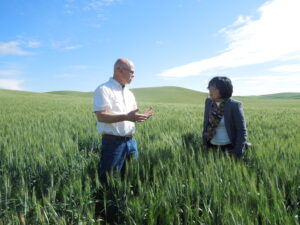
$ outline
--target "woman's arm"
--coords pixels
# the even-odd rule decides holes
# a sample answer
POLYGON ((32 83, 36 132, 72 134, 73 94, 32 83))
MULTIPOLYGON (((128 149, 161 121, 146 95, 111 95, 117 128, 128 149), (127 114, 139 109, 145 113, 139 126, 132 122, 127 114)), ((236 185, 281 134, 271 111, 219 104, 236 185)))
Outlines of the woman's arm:
POLYGON ((207 132, 206 130, 208 122, 208 113, 209 107, 208 107, 211 102, 211 101, 208 97, 205 102, 205 106, 204 115, 203 123, 202 138, 202 144, 205 146, 207 146, 207 140, 205 136, 206 131, 207 132))
POLYGON ((238 157, 242 156, 244 147, 245 147, 246 139, 247 135, 246 124, 244 117, 243 107, 241 102, 237 102, 233 107, 233 118, 234 126, 236 130, 236 135, 235 144, 234 148, 228 151, 228 153, 232 153, 237 155, 238 157))

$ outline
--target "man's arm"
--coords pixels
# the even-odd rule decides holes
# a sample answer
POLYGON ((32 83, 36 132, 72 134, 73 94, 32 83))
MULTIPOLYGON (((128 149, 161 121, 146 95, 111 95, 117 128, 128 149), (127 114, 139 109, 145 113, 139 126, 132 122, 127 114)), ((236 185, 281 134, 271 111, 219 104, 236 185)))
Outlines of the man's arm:
POLYGON ((152 109, 147 111, 145 114, 138 114, 139 109, 135 109, 137 110, 132 110, 132 111, 126 114, 116 114, 108 110, 97 111, 95 112, 97 119, 99 122, 108 123, 113 123, 125 121, 138 122, 142 122, 146 120, 151 117, 153 113, 152 110, 152 109))

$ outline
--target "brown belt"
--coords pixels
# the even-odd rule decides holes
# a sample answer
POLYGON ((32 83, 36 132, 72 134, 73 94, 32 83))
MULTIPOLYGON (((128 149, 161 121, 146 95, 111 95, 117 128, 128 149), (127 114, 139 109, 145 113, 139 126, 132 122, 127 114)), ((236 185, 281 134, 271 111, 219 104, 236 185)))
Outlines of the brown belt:
POLYGON ((103 133, 102 138, 106 138, 110 139, 117 140, 127 141, 132 139, 133 137, 132 135, 128 136, 117 136, 108 134, 104 134, 103 133))

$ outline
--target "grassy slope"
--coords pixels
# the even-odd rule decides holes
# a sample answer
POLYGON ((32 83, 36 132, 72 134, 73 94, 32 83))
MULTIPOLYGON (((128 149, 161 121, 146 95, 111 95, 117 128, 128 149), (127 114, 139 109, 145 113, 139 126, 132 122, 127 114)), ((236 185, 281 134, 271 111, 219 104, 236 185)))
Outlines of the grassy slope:
POLYGON ((71 91, 54 91, 52 92, 46 92, 49 94, 65 95, 68 95, 82 97, 92 97, 93 93, 91 92, 87 92, 71 91))
MULTIPOLYGON (((188 89, 177 87, 166 86, 164 87, 141 88, 131 89, 136 96, 137 102, 160 103, 170 103, 193 104, 199 104, 203 103, 207 95, 206 93, 196 91, 188 89)), ((39 93, 20 91, 16 91, 0 89, 0 95, 58 95, 57 97, 60 95, 78 97, 87 97, 92 98, 93 92, 64 91, 56 91, 44 93, 39 93)), ((242 100, 249 100, 254 98, 265 99, 300 99, 300 93, 276 93, 278 94, 262 95, 261 96, 233 97, 242 100)))
MULTIPOLYGON (((207 94, 200 92, 188 89, 177 87, 154 87, 152 88, 141 88, 131 89, 135 96, 138 102, 149 102, 154 103, 158 102, 163 103, 172 103, 193 104, 197 104, 203 102, 207 94)), ((93 93, 91 92, 86 92, 66 91, 56 91, 52 92, 48 92, 49 94, 68 95, 84 97, 92 97, 93 93)))
MULTIPOLYGON (((244 163, 236 163, 218 155, 202 154, 199 139, 202 123, 203 104, 193 105, 159 105, 155 111, 156 115, 148 122, 138 124, 138 131, 136 135, 141 153, 138 162, 131 164, 125 181, 107 194, 108 206, 117 212, 123 210, 121 215, 108 214, 110 218, 117 218, 124 215, 127 222, 122 224, 142 224, 148 222, 154 224, 176 224, 186 220, 186 224, 194 224, 201 221, 206 224, 298 224, 294 218, 298 215, 299 165, 299 126, 294 126, 299 120, 299 100, 241 97, 250 104, 245 104, 249 135, 253 147, 244 163), (129 198, 125 205, 119 202, 124 197, 129 198)), ((95 204, 91 194, 96 186, 91 180, 95 179, 99 154, 95 149, 100 145, 91 104, 92 98, 79 95, 67 95, 0 90, 0 154, 0 189, 1 209, 0 224, 19 224, 20 218, 26 220, 26 224, 93 224, 93 208, 95 204)), ((172 91, 169 87, 162 90, 158 88, 147 94, 143 91, 136 94, 139 101, 153 101, 160 102, 167 101, 183 102, 206 95, 184 89, 176 89, 172 91)))
MULTIPOLYGON (((179 87, 167 86, 162 87, 140 88, 131 89, 135 95, 138 101, 145 102, 151 102, 172 103, 186 103, 197 104, 205 99, 207 95, 206 93, 179 87)), ((239 99, 248 99, 249 97, 253 98, 276 99, 300 99, 300 93, 296 92, 291 93, 279 93, 266 95, 256 96, 239 96, 233 97, 239 99)), ((50 94, 67 95, 82 97, 92 97, 93 93, 91 92, 66 91, 65 91, 55 91, 51 92, 47 92, 50 94)), ((1 89, 0 92, 1 94, 1 89)))
POLYGON ((262 95, 258 97, 263 98, 280 99, 300 99, 300 93, 278 93, 276 94, 262 95))
POLYGON ((132 89, 132 90, 136 97, 138 102, 150 102, 171 103, 197 104, 203 102, 207 95, 207 94, 200 92, 188 89, 177 87, 156 87, 154 88, 142 88, 132 89))
POLYGON ((0 95, 35 95, 40 93, 32 92, 22 91, 12 90, 0 89, 0 95))

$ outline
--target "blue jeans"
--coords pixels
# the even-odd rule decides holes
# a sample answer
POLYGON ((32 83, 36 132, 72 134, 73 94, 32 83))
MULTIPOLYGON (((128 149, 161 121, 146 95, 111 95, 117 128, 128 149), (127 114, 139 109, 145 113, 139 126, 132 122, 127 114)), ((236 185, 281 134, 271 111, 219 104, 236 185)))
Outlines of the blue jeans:
POLYGON ((106 177, 108 172, 114 170, 118 172, 123 176, 125 172, 126 160, 128 160, 132 158, 132 157, 137 158, 138 154, 138 151, 135 139, 133 138, 129 140, 115 140, 103 137, 102 140, 101 152, 100 167, 99 177, 102 184, 107 184, 107 179, 106 177))

